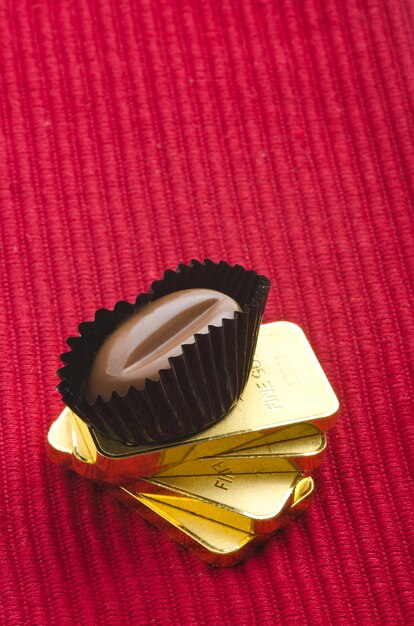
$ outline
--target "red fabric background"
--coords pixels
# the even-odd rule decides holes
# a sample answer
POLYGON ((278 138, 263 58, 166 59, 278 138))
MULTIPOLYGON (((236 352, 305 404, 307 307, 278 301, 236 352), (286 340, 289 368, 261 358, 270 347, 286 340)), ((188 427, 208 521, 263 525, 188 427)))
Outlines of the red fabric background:
POLYGON ((2 286, 0 408, 2 486, 0 560, 3 624, 84 624, 414 624, 413 515, 414 430, 413 425, 413 195, 414 3, 410 0, 206 0, 108 0, 12 1, 0 3, 1 150, 0 155, 1 265, 2 286), (246 264, 274 280, 265 319, 294 321, 304 328, 340 398, 342 409, 325 464, 316 474, 316 497, 309 511, 243 565, 229 570, 215 570, 199 561, 90 482, 52 465, 46 458, 45 432, 62 407, 55 385, 60 353, 79 322, 91 318, 96 308, 132 298, 168 267, 203 256, 246 264))

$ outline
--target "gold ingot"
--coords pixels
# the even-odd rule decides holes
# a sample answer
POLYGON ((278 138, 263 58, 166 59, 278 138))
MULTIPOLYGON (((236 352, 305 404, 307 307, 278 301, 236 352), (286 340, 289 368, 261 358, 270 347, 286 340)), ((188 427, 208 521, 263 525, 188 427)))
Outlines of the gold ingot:
MULTIPOLYGON (((306 471, 310 472, 320 464, 324 455, 326 447, 326 435, 313 426, 305 424, 301 424, 276 431, 258 440, 264 445, 229 451, 221 455, 188 461, 162 469, 152 477, 183 476, 217 474, 220 467, 228 467, 231 474, 282 472, 296 470, 306 471)), ((52 427, 49 434, 49 443, 51 447, 51 454, 56 462, 68 466, 72 465, 75 453, 81 451, 83 462, 89 462, 91 453, 86 446, 79 448, 83 440, 79 436, 79 432, 68 418, 68 414, 62 414, 52 427), (68 449, 71 457, 67 459, 68 449)), ((78 466, 75 462, 74 469, 78 466)))
MULTIPOLYGON (((238 524, 242 518, 244 528, 252 529, 254 524, 236 513, 233 517, 231 511, 220 506, 202 508, 202 513, 213 515, 217 519, 209 519, 200 515, 199 502, 187 495, 175 496, 183 501, 174 501, 180 506, 173 506, 165 501, 157 500, 153 496, 135 492, 130 488, 117 487, 107 485, 107 489, 116 497, 137 509, 141 516, 159 527, 171 538, 186 546, 204 560, 217 566, 230 566, 244 559, 252 550, 257 545, 270 535, 263 533, 263 526, 259 534, 221 523, 217 520, 222 519, 223 510, 228 522, 238 524)), ((310 477, 304 477, 296 482, 292 495, 288 494, 285 506, 278 518, 277 523, 272 525, 272 531, 283 526, 300 513, 308 506, 314 483, 310 477)), ((49 435, 50 443, 54 452, 56 461, 62 465, 71 467, 73 449, 71 423, 61 417, 52 427, 49 435)), ((87 450, 82 451, 87 455, 87 450)))
POLYGON ((131 490, 150 497, 155 500, 185 509, 202 516, 250 533, 267 534, 279 528, 281 512, 292 504, 295 487, 303 475, 286 460, 284 471, 276 472, 268 472, 266 466, 262 469, 259 464, 256 473, 242 474, 231 473, 231 469, 224 463, 216 463, 215 475, 173 476, 159 476, 149 479, 139 479, 131 485, 131 490))
POLYGON ((309 436, 305 434, 311 429, 318 430, 310 425, 301 425, 295 429, 296 438, 292 438, 292 428, 283 429, 265 437, 267 444, 226 452, 220 455, 195 459, 165 468, 155 473, 153 477, 214 475, 218 473, 218 468, 227 468, 227 473, 234 474, 269 473, 291 471, 292 466, 297 470, 311 471, 321 464, 326 448, 326 435, 320 431, 309 436), (286 436, 285 440, 280 440, 280 436, 286 436), (277 438, 275 442, 272 438, 277 438))
POLYGON ((207 456, 216 456, 236 448, 252 446, 262 438, 276 430, 298 423, 309 423, 324 431, 335 423, 334 415, 339 407, 338 401, 303 332, 298 326, 288 322, 277 322, 263 325, 260 330, 256 355, 250 377, 242 396, 233 409, 218 423, 196 435, 178 442, 160 445, 130 446, 109 440, 98 433, 67 408, 49 431, 50 454, 52 459, 59 461, 59 453, 52 443, 57 431, 67 428, 70 420, 74 440, 72 465, 77 472, 89 478, 122 485, 140 476, 147 476, 175 464, 207 456))
POLYGON ((226 452, 221 456, 225 456, 231 461, 235 457, 239 458, 254 456, 258 458, 275 457, 288 457, 290 462, 294 464, 297 468, 307 472, 311 472, 321 464, 325 454, 327 443, 326 434, 313 425, 300 423, 300 424, 278 430, 266 435, 255 442, 253 446, 241 447, 226 452))
MULTIPOLYGON (((268 533, 278 528, 281 511, 291 503, 296 486, 302 475, 288 458, 267 456, 261 457, 246 457, 218 457, 188 462, 192 465, 204 462, 206 466, 205 475, 187 476, 171 476, 167 474, 183 466, 175 466, 154 477, 146 479, 138 479, 132 484, 131 489, 177 508, 183 508, 203 516, 250 533, 268 533), (249 473, 237 473, 226 463, 229 459, 232 463, 236 460, 249 465, 249 473)), ((54 429, 53 443, 56 454, 60 454, 62 464, 67 465, 71 458, 76 435, 60 420, 60 430, 54 429)), ((290 440, 289 444, 294 448, 297 440, 290 440)))
MULTIPOLYGON (((108 487, 114 496, 137 510, 142 517, 158 527, 172 539, 185 546, 198 556, 210 564, 220 567, 228 567, 240 562, 271 535, 258 535, 234 528, 203 517, 190 511, 178 508, 124 488, 108 487)), ((306 477, 297 483, 291 507, 286 510, 280 520, 279 528, 283 527, 292 520, 305 511, 310 502, 314 486, 312 478, 306 477)))

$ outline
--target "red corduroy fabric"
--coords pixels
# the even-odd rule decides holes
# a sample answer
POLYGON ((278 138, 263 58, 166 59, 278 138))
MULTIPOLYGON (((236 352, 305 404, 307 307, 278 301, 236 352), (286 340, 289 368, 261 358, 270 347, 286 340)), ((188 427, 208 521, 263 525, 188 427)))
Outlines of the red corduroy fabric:
POLYGON ((413 329, 414 220, 413 195, 414 4, 409 0, 267 0, 255 1, 107 0, 17 1, 0 2, 0 187, 2 307, 0 345, 1 363, 0 390, 2 487, 0 556, 1 620, 6 625, 229 624, 414 624, 413 511, 414 502, 413 329), (316 495, 309 511, 238 568, 217 571, 202 563, 90 482, 52 464, 46 457, 46 431, 62 408, 55 373, 68 336, 99 307, 134 298, 165 270, 194 257, 235 261, 269 276, 273 282, 265 319, 296 321, 306 332, 342 403, 340 419, 330 438, 326 463, 316 473, 316 495))

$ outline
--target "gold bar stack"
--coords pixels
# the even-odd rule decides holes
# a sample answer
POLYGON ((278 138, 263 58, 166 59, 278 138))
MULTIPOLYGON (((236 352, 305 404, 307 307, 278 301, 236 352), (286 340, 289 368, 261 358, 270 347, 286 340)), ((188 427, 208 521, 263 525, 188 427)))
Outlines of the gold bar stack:
POLYGON ((53 424, 48 434, 49 454, 53 461, 73 469, 81 475, 104 483, 114 496, 135 508, 142 517, 159 527, 169 536, 190 549, 209 563, 218 566, 229 566, 240 562, 251 550, 305 510, 309 504, 314 488, 310 474, 322 461, 326 447, 326 431, 333 426, 339 403, 302 330, 288 321, 261 325, 256 353, 249 380, 239 401, 225 417, 213 426, 190 438, 163 445, 130 446, 106 439, 87 425, 67 407, 53 424))

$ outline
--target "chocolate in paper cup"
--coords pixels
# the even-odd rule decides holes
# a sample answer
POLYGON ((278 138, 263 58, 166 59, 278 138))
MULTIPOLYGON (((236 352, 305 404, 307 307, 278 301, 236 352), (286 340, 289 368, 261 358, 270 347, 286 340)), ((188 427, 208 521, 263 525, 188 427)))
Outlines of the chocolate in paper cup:
POLYGON ((89 425, 107 437, 130 445, 167 442, 192 435, 215 423, 226 414, 240 397, 249 376, 260 325, 271 281, 252 270, 247 270, 239 265, 231 266, 222 260, 218 263, 208 260, 201 262, 194 260, 188 265, 179 265, 176 271, 167 270, 161 280, 153 282, 149 291, 138 296, 134 304, 121 301, 116 304, 113 310, 99 309, 93 321, 79 324, 80 336, 67 339, 70 350, 62 355, 64 366, 58 372, 61 381, 57 388, 66 404, 89 425), (181 354, 168 358, 169 367, 158 372, 157 380, 146 379, 144 387, 140 389, 131 386, 124 395, 114 391, 108 400, 98 396, 92 404, 86 398, 86 382, 95 357, 106 338, 130 316, 152 302, 168 294, 192 288, 205 288, 221 292, 236 300, 242 310, 235 312, 232 319, 223 319, 220 326, 208 326, 208 332, 194 335, 194 343, 183 344, 181 354))

